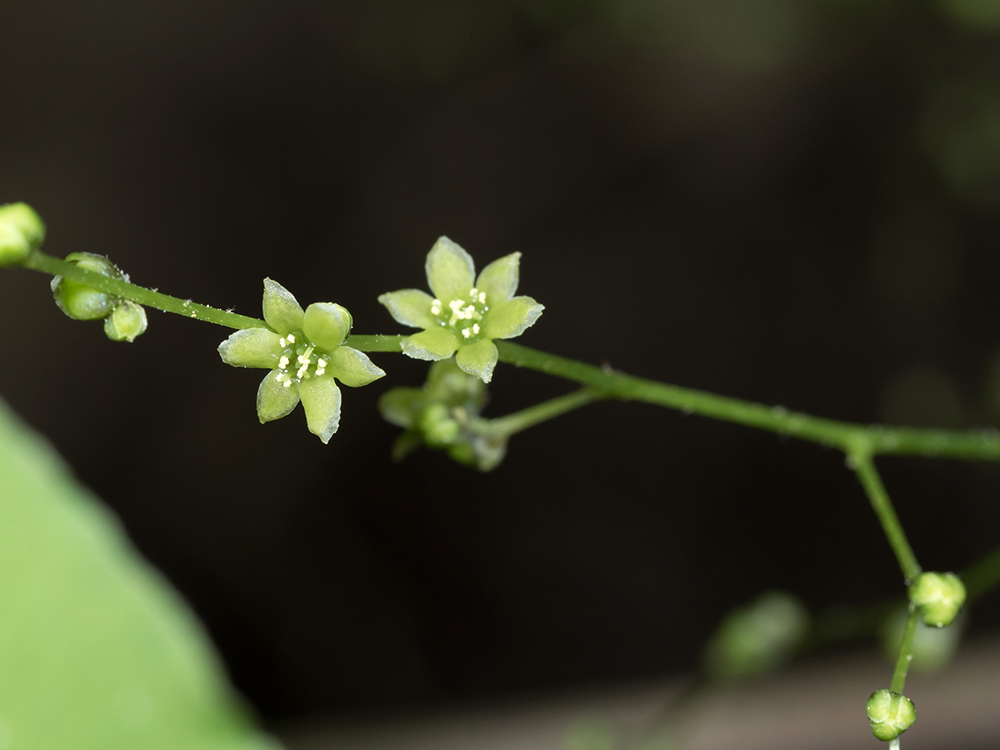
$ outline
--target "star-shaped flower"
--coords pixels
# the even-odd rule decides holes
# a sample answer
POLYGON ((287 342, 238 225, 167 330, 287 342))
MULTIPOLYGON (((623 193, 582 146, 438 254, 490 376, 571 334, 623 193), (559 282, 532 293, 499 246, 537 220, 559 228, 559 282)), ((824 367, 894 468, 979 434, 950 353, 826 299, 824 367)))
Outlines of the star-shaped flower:
POLYGON ((386 375, 363 353, 344 344, 352 324, 352 317, 346 309, 334 303, 313 303, 304 311, 291 293, 271 279, 264 279, 263 318, 274 331, 258 328, 238 330, 218 347, 223 362, 234 366, 267 368, 271 370, 261 383, 257 395, 257 412, 262 423, 287 416, 301 400, 305 411, 309 430, 326 443, 339 427, 341 396, 336 378, 349 387, 363 386, 386 375))
POLYGON ((413 358, 432 361, 446 359, 457 353, 456 362, 462 370, 489 382, 498 357, 493 339, 506 339, 518 336, 536 321, 544 308, 531 297, 514 295, 518 285, 520 253, 509 254, 491 263, 476 278, 473 260, 463 248, 446 237, 440 237, 428 254, 425 265, 428 284, 434 296, 415 289, 406 289, 380 295, 379 300, 399 324, 425 329, 402 341, 402 352, 413 358))

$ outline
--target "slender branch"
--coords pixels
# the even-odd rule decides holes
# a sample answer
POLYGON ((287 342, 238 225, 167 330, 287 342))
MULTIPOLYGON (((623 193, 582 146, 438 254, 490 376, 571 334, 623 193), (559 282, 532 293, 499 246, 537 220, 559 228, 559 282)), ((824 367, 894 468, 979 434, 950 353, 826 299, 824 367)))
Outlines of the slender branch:
POLYGON ((99 273, 82 268, 75 264, 36 251, 24 263, 25 267, 48 274, 67 278, 111 295, 124 298, 152 308, 235 329, 260 328, 270 328, 263 320, 237 314, 163 294, 125 281, 114 279, 99 273))
POLYGON ((571 380, 593 388, 610 398, 641 401, 707 417, 758 428, 838 448, 849 454, 858 451, 872 454, 908 454, 976 460, 1000 460, 1000 434, 995 430, 950 431, 909 428, 888 428, 877 425, 865 425, 822 418, 776 406, 770 406, 645 379, 575 361, 505 341, 496 341, 501 361, 571 380))
POLYGON ((909 544, 904 531, 870 455, 862 452, 854 452, 849 455, 848 464, 858 475, 892 549, 896 556, 907 583, 913 581, 922 571, 909 544))
POLYGON ((497 419, 479 420, 475 427, 477 432, 499 437, 507 437, 605 397, 605 396, 590 389, 585 388, 535 405, 497 419))
POLYGON ((912 658, 912 643, 919 615, 917 609, 911 606, 907 620, 899 655, 894 671, 890 688, 891 691, 902 694, 904 690, 907 674, 912 658))

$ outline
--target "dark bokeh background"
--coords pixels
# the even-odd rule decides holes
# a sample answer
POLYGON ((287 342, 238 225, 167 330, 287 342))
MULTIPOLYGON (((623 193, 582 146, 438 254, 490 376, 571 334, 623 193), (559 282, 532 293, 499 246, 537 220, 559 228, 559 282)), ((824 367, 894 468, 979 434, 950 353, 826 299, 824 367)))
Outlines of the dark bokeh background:
MULTIPOLYGON (((994 424, 1000 407, 1000 315, 1000 11, 990 0, 909 3, 886 0, 364 0, 353 2, 13 3, 4 7, 0 68, 0 201, 30 201, 47 220, 49 253, 106 252, 136 283, 257 316, 264 275, 281 281, 305 303, 333 299, 353 311, 357 333, 401 332, 375 299, 383 291, 423 285, 423 256, 440 233, 461 242, 480 264, 522 250, 522 289, 548 308, 522 343, 637 374, 847 420, 954 426, 994 424)), ((378 419, 375 400, 388 386, 420 384, 426 365, 374 354, 388 378, 346 395, 341 432, 325 447, 305 430, 301 412, 262 428, 253 400, 261 373, 222 367, 214 350, 226 331, 151 311, 150 330, 132 346, 108 342, 99 325, 68 321, 51 302, 46 278, 27 272, 0 273, 0 393, 63 452, 82 478, 114 507, 136 544, 181 589, 207 624, 240 687, 269 720, 519 693, 692 669, 706 635, 725 612, 768 588, 788 588, 814 608, 875 601, 900 592, 899 572, 860 488, 835 451, 637 404, 598 404, 517 436, 501 469, 482 476, 425 451, 396 466, 387 457, 397 430, 378 419)), ((928 568, 961 569, 998 544, 1000 467, 898 458, 880 464, 917 554, 928 568)), ((499 415, 569 390, 568 384, 500 365, 488 414, 499 415)), ((972 612, 973 631, 1000 626, 995 595, 972 612)))

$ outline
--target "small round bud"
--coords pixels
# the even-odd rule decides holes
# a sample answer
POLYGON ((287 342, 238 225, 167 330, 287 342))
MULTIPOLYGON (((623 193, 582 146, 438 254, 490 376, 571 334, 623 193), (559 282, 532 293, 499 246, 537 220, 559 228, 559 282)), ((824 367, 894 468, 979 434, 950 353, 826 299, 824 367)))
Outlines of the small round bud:
MULTIPOLYGON (((119 302, 119 298, 57 275, 51 282, 55 302, 66 315, 76 320, 91 320, 105 318, 113 311, 119 302)), ((66 257, 66 261, 73 263, 85 269, 116 279, 123 279, 121 271, 106 257, 89 253, 73 253, 66 257)))
POLYGON ((140 305, 129 300, 122 300, 105 320, 105 332, 110 340, 131 342, 147 330, 147 317, 144 308, 140 305))
POLYGON ((895 739, 913 724, 916 718, 914 705, 912 701, 903 695, 886 689, 881 689, 874 692, 869 698, 867 704, 867 711, 874 736, 881 740, 886 741, 895 739))
POLYGON ((0 206, 0 266, 13 266, 22 264, 40 245, 45 236, 45 227, 37 213, 25 203, 13 203, 0 206))
POLYGON ((955 573, 942 573, 926 572, 919 575, 915 581, 909 586, 908 593, 910 601, 919 609, 925 624, 934 627, 943 627, 948 625, 955 619, 964 603, 966 596, 965 586, 955 573))

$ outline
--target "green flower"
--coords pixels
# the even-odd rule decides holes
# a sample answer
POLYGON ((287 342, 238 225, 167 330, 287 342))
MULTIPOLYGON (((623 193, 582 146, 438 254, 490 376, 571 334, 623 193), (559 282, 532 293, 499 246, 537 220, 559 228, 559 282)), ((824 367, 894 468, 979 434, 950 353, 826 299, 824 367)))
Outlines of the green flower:
POLYGON ((413 358, 433 361, 446 359, 455 354, 458 367, 488 383, 499 356, 492 339, 506 339, 518 336, 535 323, 544 308, 531 297, 514 295, 518 285, 520 252, 507 255, 489 264, 476 278, 473 260, 465 250, 446 237, 440 237, 428 254, 425 265, 428 284, 435 297, 417 289, 406 289, 380 295, 379 300, 398 323, 424 329, 402 341, 402 352, 413 358))
POLYGON ((264 279, 263 318, 274 331, 258 328, 237 331, 218 347, 223 362, 234 366, 267 368, 271 370, 261 383, 257 397, 257 410, 261 424, 287 416, 301 400, 305 411, 309 430, 326 443, 339 427, 341 396, 336 380, 350 387, 362 386, 386 375, 364 353, 344 345, 352 324, 352 317, 344 307, 331 303, 313 303, 304 311, 291 293, 275 281, 264 279))

